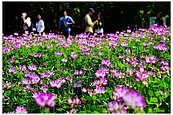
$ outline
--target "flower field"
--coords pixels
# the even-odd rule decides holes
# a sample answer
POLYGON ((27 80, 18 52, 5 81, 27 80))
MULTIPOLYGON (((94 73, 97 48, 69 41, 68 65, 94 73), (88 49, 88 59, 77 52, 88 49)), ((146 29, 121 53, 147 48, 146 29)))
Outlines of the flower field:
POLYGON ((81 34, 71 37, 66 40, 63 36, 52 33, 41 35, 34 34, 30 36, 26 34, 19 36, 17 32, 9 36, 3 36, 3 79, 2 77, 3 85, 3 113, 170 113, 170 59, 171 61, 170 52, 170 28, 166 27, 154 27, 147 29, 139 29, 132 31, 128 29, 125 31, 109 34, 102 36, 81 34))

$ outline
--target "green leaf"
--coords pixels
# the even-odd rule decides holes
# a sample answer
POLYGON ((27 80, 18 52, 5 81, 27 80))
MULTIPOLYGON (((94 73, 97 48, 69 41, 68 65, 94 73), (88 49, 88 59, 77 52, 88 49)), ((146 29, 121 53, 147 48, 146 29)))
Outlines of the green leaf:
POLYGON ((149 94, 151 98, 154 94, 152 90, 148 90, 148 94, 149 94))
POLYGON ((155 96, 158 97, 160 96, 160 92, 158 90, 156 93, 155 91, 155 96))
POLYGON ((93 111, 97 110, 97 107, 94 105, 91 106, 91 111, 93 111))
POLYGON ((148 108, 148 113, 152 113, 152 108, 148 108))
POLYGON ((91 113, 98 114, 100 113, 98 111, 95 111, 91 113))
POLYGON ((78 113, 82 114, 83 113, 84 114, 88 113, 85 111, 81 111, 78 113))
POLYGON ((157 103, 158 102, 158 98, 154 97, 152 98, 150 98, 150 102, 157 103))
POLYGON ((153 111, 154 113, 163 112, 166 110, 162 110, 159 108, 154 108, 153 111))

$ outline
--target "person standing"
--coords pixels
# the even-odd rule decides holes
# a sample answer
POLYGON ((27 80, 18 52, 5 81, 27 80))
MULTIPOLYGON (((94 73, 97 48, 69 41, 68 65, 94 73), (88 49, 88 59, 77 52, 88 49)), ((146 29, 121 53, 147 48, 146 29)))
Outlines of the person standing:
POLYGON ((93 8, 89 8, 89 10, 85 17, 84 18, 85 23, 86 25, 85 32, 88 33, 93 34, 93 29, 94 25, 99 21, 97 20, 93 22, 92 23, 91 15, 92 17, 95 12, 93 8))
POLYGON ((61 33, 65 36, 66 40, 70 35, 71 30, 70 25, 75 24, 74 20, 72 19, 73 18, 67 15, 67 11, 65 9, 63 12, 63 18, 62 16, 59 20, 59 26, 58 31, 61 32, 63 32, 61 33))
POLYGON ((39 34, 43 34, 45 28, 44 21, 42 19, 40 14, 37 15, 36 28, 36 32, 39 34))
POLYGON ((96 20, 98 20, 98 21, 95 26, 95 32, 99 34, 103 35, 104 31, 103 27, 104 25, 104 21, 100 11, 99 11, 97 15, 96 20))
POLYGON ((30 31, 31 23, 31 18, 29 17, 28 16, 26 12, 24 12, 23 14, 22 12, 23 25, 23 33, 25 33, 25 31, 30 31))
POLYGON ((157 24, 157 26, 164 26, 164 21, 162 17, 161 12, 158 12, 157 15, 157 17, 155 21, 155 24, 157 24))

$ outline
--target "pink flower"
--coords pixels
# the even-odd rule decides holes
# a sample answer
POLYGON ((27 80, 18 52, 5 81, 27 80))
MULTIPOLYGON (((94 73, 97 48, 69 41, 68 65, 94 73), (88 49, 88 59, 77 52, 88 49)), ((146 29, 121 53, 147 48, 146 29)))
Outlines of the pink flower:
POLYGON ((83 87, 82 90, 82 92, 87 92, 86 87, 83 87))
POLYGON ((67 101, 67 105, 68 104, 72 106, 77 102, 73 99, 71 98, 70 97, 67 101))
POLYGON ((142 110, 143 108, 146 104, 144 97, 138 92, 133 90, 130 90, 130 91, 126 93, 123 97, 124 100, 126 105, 130 106, 134 109, 136 107, 137 107, 142 110))
POLYGON ((76 113, 76 109, 71 109, 69 113, 69 111, 66 112, 70 114, 75 114, 76 113))
POLYGON ((108 102, 107 106, 108 104, 108 110, 110 113, 115 112, 113 111, 120 109, 118 108, 122 108, 125 107, 121 104, 123 103, 119 103, 116 101, 110 101, 112 102, 108 102))
POLYGON ((108 59, 106 60, 102 60, 101 65, 105 65, 109 67, 111 64, 110 60, 108 59))
POLYGON ((56 51, 55 50, 54 55, 57 55, 62 56, 62 53, 60 51, 56 51))
POLYGON ((101 86, 96 86, 96 89, 94 89, 94 93, 96 94, 99 93, 103 93, 104 95, 105 91, 105 87, 101 86))
POLYGON ((14 72, 12 73, 16 73, 16 68, 10 68, 9 71, 9 73, 14 72))
POLYGON ((75 102, 78 106, 79 104, 80 106, 81 102, 78 97, 77 95, 76 98, 75 102))
POLYGON ((128 91, 129 90, 125 87, 119 86, 117 86, 114 91, 113 94, 113 96, 116 100, 118 98, 122 98, 128 91))
POLYGON ((75 59, 76 58, 78 57, 76 53, 74 52, 72 52, 71 55, 71 57, 75 59))
POLYGON ((34 99, 35 103, 39 105, 41 107, 49 106, 50 107, 54 107, 55 105, 55 99, 56 99, 55 95, 51 94, 43 93, 39 93, 37 97, 35 98, 34 96, 34 99))
POLYGON ((17 114, 26 114, 27 113, 27 109, 26 108, 21 106, 17 106, 15 112, 17 114))
POLYGON ((33 64, 29 66, 28 69, 31 70, 35 70, 35 72, 37 68, 36 65, 33 64))
POLYGON ((26 66, 24 65, 20 65, 18 70, 21 71, 26 71, 26 66))

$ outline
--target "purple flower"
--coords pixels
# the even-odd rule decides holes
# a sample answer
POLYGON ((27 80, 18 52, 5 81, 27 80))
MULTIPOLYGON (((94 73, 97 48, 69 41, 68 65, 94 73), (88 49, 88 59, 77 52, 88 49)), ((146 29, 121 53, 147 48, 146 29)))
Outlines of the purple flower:
POLYGON ((24 65, 20 65, 18 70, 21 71, 26 71, 26 66, 24 65))
POLYGON ((62 84, 62 80, 59 79, 58 78, 55 82, 57 88, 60 88, 62 84))
POLYGON ((170 64, 166 61, 164 60, 160 62, 162 63, 160 64, 167 66, 170 64))
POLYGON ((121 59, 125 57, 121 54, 121 56, 120 54, 118 58, 121 59))
POLYGON ((34 98, 38 98, 38 97, 40 94, 40 92, 36 93, 38 92, 34 92, 32 96, 34 98))
POLYGON ((56 85, 55 81, 51 81, 50 83, 50 87, 55 87, 56 85))
POLYGON ((65 62, 67 62, 67 60, 68 59, 64 58, 60 61, 65 62))
POLYGON ((51 75, 54 75, 54 72, 47 71, 47 72, 40 74, 41 78, 50 78, 51 75))
POLYGON ((130 54, 131 53, 130 49, 127 49, 125 50, 127 54, 130 54))
POLYGON ((146 81, 149 77, 148 71, 147 73, 145 69, 144 71, 144 67, 140 67, 140 69, 139 70, 135 72, 135 80, 138 81, 142 81, 144 85, 146 85, 146 81))
POLYGON ((105 65, 109 67, 111 64, 110 60, 109 59, 107 60, 102 60, 101 65, 105 65))
POLYGON ((28 68, 30 70, 35 70, 36 71, 37 70, 36 65, 32 64, 33 65, 29 65, 28 68))
POLYGON ((96 86, 96 89, 94 89, 94 94, 101 93, 103 93, 104 95, 105 91, 105 87, 101 86, 96 86))
POLYGON ((79 96, 76 96, 76 100, 75 101, 76 105, 80 105, 81 103, 81 102, 78 97, 79 96))
POLYGON ((116 101, 110 101, 112 102, 108 102, 107 106, 108 104, 108 110, 110 113, 114 112, 114 111, 119 109, 120 107, 120 109, 124 107, 125 106, 121 105, 123 104, 116 101))
POLYGON ((40 82, 38 81, 42 80, 37 76, 33 76, 31 79, 32 84, 35 84, 40 82))
POLYGON ((98 77, 105 77, 107 74, 108 72, 109 74, 108 69, 102 68, 100 68, 100 69, 96 71, 95 76, 98 77))
POLYGON ((84 74, 83 73, 83 71, 81 70, 75 70, 74 75, 76 76, 84 74))
POLYGON ((55 99, 56 99, 55 95, 51 94, 43 93, 39 93, 37 98, 34 98, 35 103, 39 105, 41 107, 46 107, 44 106, 53 107, 55 106, 55 99))
POLYGON ((69 79, 68 77, 68 82, 69 80, 71 84, 73 79, 71 75, 69 79))
POLYGON ((76 87, 81 87, 81 83, 85 81, 84 80, 80 80, 80 81, 75 82, 73 87, 75 88, 76 87))
POLYGON ((131 61, 129 57, 128 57, 124 60, 128 63, 131 61))
POLYGON ((128 113, 126 109, 125 108, 124 106, 121 110, 121 113, 120 110, 117 109, 113 112, 116 114, 127 114, 128 113))
POLYGON ((117 69, 110 70, 111 74, 112 72, 113 74, 116 78, 119 74, 119 73, 117 69))
POLYGON ((21 46, 20 42, 16 42, 13 44, 13 48, 16 49, 20 48, 22 45, 21 46))
POLYGON ((14 72, 12 73, 16 73, 16 68, 10 68, 9 71, 9 73, 14 72))
POLYGON ((72 52, 71 55, 71 57, 75 59, 76 58, 78 57, 76 53, 74 52, 72 52))
POLYGON ((82 90, 82 92, 87 92, 86 87, 83 87, 82 90))
POLYGON ((65 111, 69 114, 75 114, 76 113, 76 109, 72 108, 74 109, 69 110, 71 111, 65 111))
POLYGON ((94 93, 93 90, 88 89, 88 93, 91 97, 94 93))
POLYGON ((104 52, 100 52, 97 54, 102 55, 104 54, 104 52))
POLYGON ((167 66, 163 66, 163 64, 160 68, 160 69, 165 71, 169 69, 169 66, 165 65, 167 66))
POLYGON ((145 63, 146 62, 147 63, 151 63, 155 64, 158 60, 155 56, 150 56, 146 57, 145 63))
POLYGON ((128 89, 126 87, 118 86, 117 86, 114 91, 116 91, 112 93, 114 94, 112 94, 114 99, 121 98, 128 92, 128 89))
POLYGON ((55 50, 54 55, 57 55, 62 56, 62 53, 60 51, 56 51, 55 50))
POLYGON ((70 97, 67 101, 67 105, 68 104, 71 106, 73 106, 76 102, 77 101, 71 98, 70 97))
POLYGON ((48 89, 46 85, 43 85, 39 88, 42 90, 44 90, 42 91, 46 93, 48 89))
POLYGON ((152 47, 155 49, 161 51, 167 51, 166 45, 164 44, 159 44, 152 47))
POLYGON ((32 72, 28 72, 23 76, 27 78, 28 77, 33 76, 33 73, 32 72))
POLYGON ((75 70, 74 75, 77 76, 79 75, 79 71, 77 70, 75 70))
POLYGON ((136 107, 137 107, 142 110, 143 108, 146 104, 144 97, 138 92, 133 90, 130 90, 130 91, 126 93, 123 97, 125 104, 130 106, 134 109, 136 107))
POLYGON ((15 113, 18 114, 26 114, 27 113, 27 109, 26 108, 21 106, 17 106, 15 110, 15 113))
POLYGON ((79 72, 79 75, 82 75, 83 73, 83 71, 81 69, 79 72))
POLYGON ((104 77, 102 78, 100 78, 100 84, 103 85, 107 85, 108 82, 106 78, 104 77))
POLYGON ((121 46, 128 46, 128 43, 123 41, 121 42, 121 46))
POLYGON ((3 53, 6 54, 10 52, 10 49, 6 47, 5 49, 3 46, 3 53))
POLYGON ((25 78, 24 78, 22 82, 22 84, 30 84, 30 80, 29 80, 25 78))

